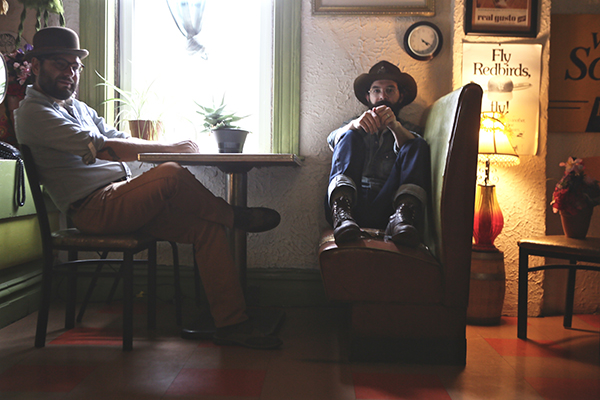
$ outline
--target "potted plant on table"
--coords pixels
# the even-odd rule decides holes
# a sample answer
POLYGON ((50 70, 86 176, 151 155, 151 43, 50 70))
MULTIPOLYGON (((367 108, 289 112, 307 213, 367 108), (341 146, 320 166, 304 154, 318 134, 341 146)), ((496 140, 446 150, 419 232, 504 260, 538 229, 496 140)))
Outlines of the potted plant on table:
POLYGON ((125 90, 115 85, 97 73, 103 82, 98 85, 109 87, 117 93, 118 97, 109 98, 101 103, 115 102, 119 104, 120 110, 116 117, 117 124, 124 120, 128 121, 129 126, 132 137, 135 137, 148 140, 158 140, 163 131, 164 125, 158 116, 152 119, 148 118, 152 98, 157 95, 151 91, 152 83, 142 90, 125 90))
POLYGON ((584 171, 585 167, 582 159, 574 159, 570 156, 567 162, 559 165, 565 167, 564 175, 555 187, 551 204, 553 208, 553 213, 560 213, 564 232, 567 237, 582 239, 586 237, 594 207, 600 203, 600 186, 598 181, 586 175, 584 171))
POLYGON ((249 132, 234 124, 247 116, 238 116, 234 113, 225 113, 226 104, 223 97, 220 105, 211 107, 205 106, 195 102, 200 109, 197 113, 204 117, 204 131, 209 131, 214 134, 218 145, 218 149, 220 153, 240 153, 242 152, 246 137, 249 132))

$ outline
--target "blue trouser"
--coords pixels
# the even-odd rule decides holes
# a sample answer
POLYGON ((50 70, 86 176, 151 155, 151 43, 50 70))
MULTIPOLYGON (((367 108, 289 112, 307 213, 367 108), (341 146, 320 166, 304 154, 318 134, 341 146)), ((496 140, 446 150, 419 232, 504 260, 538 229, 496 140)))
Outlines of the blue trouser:
MULTIPOLYGON (((330 186, 329 196, 331 195, 332 182, 341 175, 351 179, 355 183, 356 201, 353 207, 353 217, 360 226, 381 229, 385 229, 390 216, 394 211, 394 200, 403 193, 415 195, 425 205, 429 194, 430 180, 430 153, 428 144, 423 138, 419 137, 409 140, 400 148, 389 174, 382 186, 362 184, 363 170, 367 151, 365 143, 360 133, 355 131, 349 130, 341 136, 334 149, 331 170, 329 178, 330 186)), ((330 199, 328 195, 325 202, 326 216, 331 224, 331 216, 330 199)))

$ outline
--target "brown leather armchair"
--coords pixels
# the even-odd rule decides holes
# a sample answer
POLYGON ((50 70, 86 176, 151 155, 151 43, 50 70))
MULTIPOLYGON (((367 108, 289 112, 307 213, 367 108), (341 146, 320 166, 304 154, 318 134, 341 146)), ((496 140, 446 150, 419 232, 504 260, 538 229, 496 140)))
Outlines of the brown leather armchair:
MULTIPOLYGON (((350 359, 360 361, 396 361, 426 363, 443 363, 464 365, 466 361, 466 311, 468 306, 473 217, 482 90, 480 86, 470 83, 437 100, 430 109, 426 122, 424 136, 431 148, 432 170, 432 184, 431 199, 426 217, 425 244, 415 249, 397 245, 380 237, 366 238, 339 246, 335 244, 331 229, 323 233, 318 254, 322 276, 327 295, 332 300, 350 303, 351 312, 351 339, 350 359)), ((370 231, 377 237, 378 232, 370 231)))

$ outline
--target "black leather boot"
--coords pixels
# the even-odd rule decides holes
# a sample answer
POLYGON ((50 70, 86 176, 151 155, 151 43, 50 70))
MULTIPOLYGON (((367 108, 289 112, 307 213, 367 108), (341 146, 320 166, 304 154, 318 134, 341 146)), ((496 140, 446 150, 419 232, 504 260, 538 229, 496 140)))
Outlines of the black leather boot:
POLYGON ((360 228, 351 215, 351 202, 349 196, 343 195, 334 199, 332 206, 332 216, 334 231, 334 237, 337 244, 349 242, 358 239, 361 234, 360 228))
POLYGON ((422 226, 423 215, 422 204, 417 198, 411 195, 402 195, 399 199, 398 205, 394 214, 391 215, 386 230, 386 236, 390 238, 394 243, 411 247, 416 247, 420 244, 421 240, 418 228, 422 226))

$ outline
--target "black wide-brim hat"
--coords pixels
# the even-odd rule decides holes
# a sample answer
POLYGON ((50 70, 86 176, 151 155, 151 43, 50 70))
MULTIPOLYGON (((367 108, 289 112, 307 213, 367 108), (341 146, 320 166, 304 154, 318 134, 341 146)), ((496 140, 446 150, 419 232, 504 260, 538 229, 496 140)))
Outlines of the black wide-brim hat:
POLYGON ((77 56, 82 59, 89 55, 88 51, 80 48, 79 38, 76 32, 68 28, 54 26, 44 28, 36 32, 33 38, 33 49, 25 54, 25 59, 29 61, 34 57, 38 58, 55 54, 69 54, 77 56))
POLYGON ((406 73, 401 72, 399 68, 387 61, 380 61, 371 68, 368 73, 362 74, 355 79, 354 84, 355 95, 360 102, 368 106, 367 94, 371 87, 372 83, 378 80, 391 80, 396 82, 399 90, 403 95, 401 106, 409 104, 416 98, 417 92, 417 85, 413 77, 406 73))

